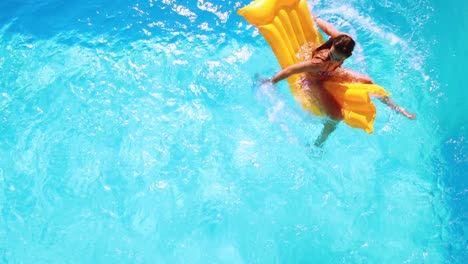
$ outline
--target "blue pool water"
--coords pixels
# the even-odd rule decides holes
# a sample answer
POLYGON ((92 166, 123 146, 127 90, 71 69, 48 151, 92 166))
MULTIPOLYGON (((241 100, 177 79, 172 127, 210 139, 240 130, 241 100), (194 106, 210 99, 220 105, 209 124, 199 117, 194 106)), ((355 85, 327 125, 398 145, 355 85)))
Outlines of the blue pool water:
POLYGON ((283 81, 275 87, 258 84, 254 75, 271 76, 280 69, 271 51, 258 32, 234 12, 251 1, 101 0, 66 1, 60 0, 3 0, 0 5, 0 263, 466 263, 468 259, 468 176, 466 132, 467 112, 464 62, 467 58, 468 2, 423 0, 375 1, 308 1, 314 12, 354 36, 358 43, 355 53, 344 65, 365 73, 390 91, 394 100, 416 114, 417 121, 407 120, 376 101, 378 112, 374 134, 370 135, 341 124, 321 150, 308 148, 322 128, 321 120, 302 111, 283 81))

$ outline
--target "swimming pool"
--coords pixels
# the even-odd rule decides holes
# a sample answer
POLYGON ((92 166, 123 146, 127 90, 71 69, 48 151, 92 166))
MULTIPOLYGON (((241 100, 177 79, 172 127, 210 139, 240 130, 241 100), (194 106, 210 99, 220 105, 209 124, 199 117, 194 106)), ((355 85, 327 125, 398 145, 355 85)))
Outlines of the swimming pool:
POLYGON ((378 112, 372 136, 341 124, 321 150, 308 147, 322 129, 322 121, 302 111, 290 94, 285 81, 274 87, 258 84, 254 75, 271 76, 280 69, 271 51, 260 35, 234 12, 251 1, 187 1, 163 0, 81 1, 77 3, 62 1, 9 1, 0 3, 0 263, 376 263, 464 263, 467 259, 467 216, 466 91, 462 82, 464 71, 455 65, 466 59, 467 3, 439 3, 427 0, 374 2, 370 1, 309 1, 314 12, 356 37, 358 44, 354 56, 344 65, 368 74, 391 92, 395 101, 417 114, 417 121, 409 121, 376 102, 378 112))

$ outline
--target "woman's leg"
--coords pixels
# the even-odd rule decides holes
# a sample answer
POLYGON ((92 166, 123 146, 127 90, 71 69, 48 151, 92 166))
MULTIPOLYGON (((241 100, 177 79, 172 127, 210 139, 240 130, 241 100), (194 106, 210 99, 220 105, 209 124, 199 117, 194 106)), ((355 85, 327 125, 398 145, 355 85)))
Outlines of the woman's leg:
POLYGON ((325 142, 330 134, 335 130, 337 126, 340 121, 336 120, 330 120, 330 119, 325 122, 324 127, 321 134, 316 140, 314 144, 314 145, 318 147, 322 147, 325 142))
POLYGON ((323 129, 320 136, 315 141, 315 146, 321 147, 327 139, 331 133, 335 130, 337 125, 343 118, 341 107, 335 99, 323 86, 322 81, 304 81, 299 94, 302 98, 302 100, 306 100, 318 106, 324 113, 331 118, 326 121, 323 129))
MULTIPOLYGON (((373 84, 372 80, 367 76, 349 69, 343 68, 339 68, 333 74, 329 80, 332 81, 352 83, 373 84)), ((410 119, 416 119, 415 115, 406 111, 404 108, 399 106, 395 103, 387 96, 377 97, 379 100, 397 112, 401 114, 410 119)))
POLYGON ((303 81, 299 91, 298 92, 299 97, 301 97, 300 101, 303 106, 309 104, 313 104, 317 106, 322 112, 333 119, 338 120, 343 120, 343 115, 341 111, 341 107, 335 99, 323 86, 322 81, 303 81))
POLYGON ((410 119, 416 119, 416 115, 408 112, 404 108, 399 106, 391 100, 388 96, 384 96, 382 97, 377 97, 379 100, 385 104, 399 113, 410 119))

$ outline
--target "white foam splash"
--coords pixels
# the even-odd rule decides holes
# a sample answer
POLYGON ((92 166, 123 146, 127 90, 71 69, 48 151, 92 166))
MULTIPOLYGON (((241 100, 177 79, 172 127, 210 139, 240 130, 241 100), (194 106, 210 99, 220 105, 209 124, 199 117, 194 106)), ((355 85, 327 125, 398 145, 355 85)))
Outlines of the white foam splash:
POLYGON ((215 4, 208 2, 203 1, 205 0, 198 0, 197 5, 197 7, 201 10, 206 11, 212 13, 218 17, 221 21, 222 23, 226 23, 229 17, 229 13, 227 12, 220 12, 217 10, 221 7, 214 5, 215 4))

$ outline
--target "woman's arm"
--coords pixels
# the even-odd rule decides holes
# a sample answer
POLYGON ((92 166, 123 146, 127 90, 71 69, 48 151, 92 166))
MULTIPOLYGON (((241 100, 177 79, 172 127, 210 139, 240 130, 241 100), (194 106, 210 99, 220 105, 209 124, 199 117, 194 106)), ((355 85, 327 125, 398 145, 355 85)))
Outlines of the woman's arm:
POLYGON ((324 20, 320 18, 316 18, 316 20, 315 20, 317 24, 325 33, 331 37, 336 37, 340 35, 344 34, 336 29, 333 25, 324 20))
POLYGON ((285 79, 294 74, 305 72, 316 72, 322 70, 323 66, 320 64, 316 63, 313 61, 304 61, 306 62, 301 62, 287 67, 285 68, 277 74, 270 81, 274 84, 284 79, 285 79))

